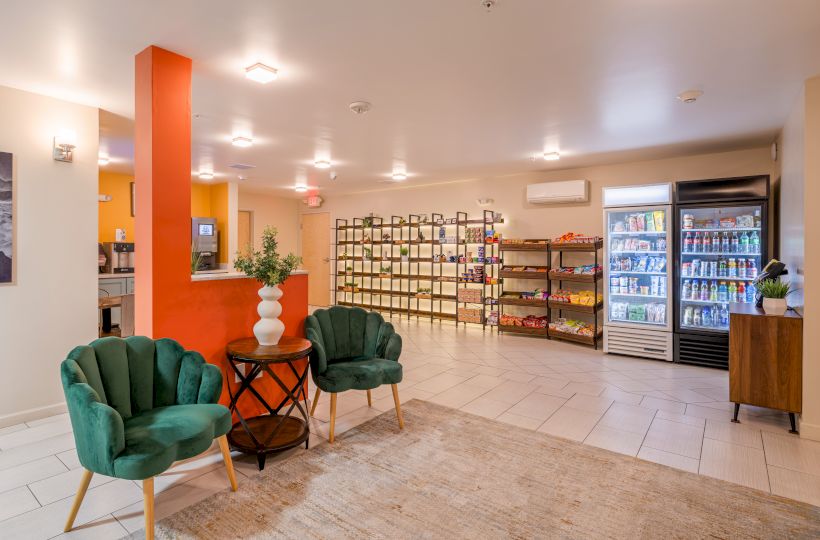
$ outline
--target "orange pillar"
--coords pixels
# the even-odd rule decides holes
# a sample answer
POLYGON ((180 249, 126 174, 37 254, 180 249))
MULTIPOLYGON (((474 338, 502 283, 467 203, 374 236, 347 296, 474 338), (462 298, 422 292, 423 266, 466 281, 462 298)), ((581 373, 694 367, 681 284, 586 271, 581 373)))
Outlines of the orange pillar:
POLYGON ((135 151, 136 202, 135 238, 136 250, 135 277, 136 333, 156 337, 169 314, 166 305, 178 291, 190 285, 191 126, 191 79, 192 63, 190 59, 151 45, 136 56, 135 151))

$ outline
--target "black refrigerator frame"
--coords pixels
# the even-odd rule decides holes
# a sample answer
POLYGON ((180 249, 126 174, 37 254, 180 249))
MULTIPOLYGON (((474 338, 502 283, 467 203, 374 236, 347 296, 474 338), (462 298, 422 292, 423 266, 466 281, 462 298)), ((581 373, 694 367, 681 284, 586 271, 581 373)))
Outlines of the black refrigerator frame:
POLYGON ((724 369, 728 369, 729 345, 729 334, 691 329, 682 329, 680 325, 681 281, 681 211, 685 209, 716 208, 750 205, 761 205, 760 261, 761 267, 769 261, 769 244, 771 240, 769 236, 769 203, 771 194, 770 175, 751 176, 703 180, 676 181, 673 208, 674 237, 672 241, 674 265, 672 269, 673 305, 674 362, 724 369))

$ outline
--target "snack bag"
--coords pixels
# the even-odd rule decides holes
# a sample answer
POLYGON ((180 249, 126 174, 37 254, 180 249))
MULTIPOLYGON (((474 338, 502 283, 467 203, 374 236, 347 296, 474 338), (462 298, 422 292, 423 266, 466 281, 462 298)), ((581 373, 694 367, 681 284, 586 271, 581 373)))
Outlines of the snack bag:
POLYGON ((653 216, 653 212, 646 212, 645 218, 646 222, 646 230, 650 232, 654 232, 656 231, 655 224, 653 216))
POLYGON ((665 211, 654 211, 654 215, 655 229, 656 232, 660 232, 665 231, 665 225, 664 221, 665 211))

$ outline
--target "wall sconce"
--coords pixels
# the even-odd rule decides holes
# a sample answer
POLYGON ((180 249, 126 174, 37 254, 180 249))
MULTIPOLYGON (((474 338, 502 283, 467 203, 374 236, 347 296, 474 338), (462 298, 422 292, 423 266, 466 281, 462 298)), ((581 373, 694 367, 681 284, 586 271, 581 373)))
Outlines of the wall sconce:
POLYGON ((76 133, 69 130, 62 130, 59 134, 54 136, 53 157, 54 160, 64 162, 73 162, 73 151, 76 146, 76 133))

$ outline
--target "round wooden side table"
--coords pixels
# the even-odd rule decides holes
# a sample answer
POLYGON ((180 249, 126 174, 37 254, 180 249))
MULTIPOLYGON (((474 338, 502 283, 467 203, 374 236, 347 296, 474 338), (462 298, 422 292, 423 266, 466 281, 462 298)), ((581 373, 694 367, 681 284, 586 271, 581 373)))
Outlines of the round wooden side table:
POLYGON ((228 440, 231 446, 239 451, 257 456, 259 470, 264 469, 266 455, 295 447, 304 442, 307 449, 309 442, 309 418, 306 407, 301 402, 307 402, 306 381, 309 368, 307 361, 300 373, 296 363, 308 356, 312 349, 310 341, 302 338, 283 336, 276 346, 263 346, 253 337, 236 340, 227 345, 227 357, 229 366, 241 382, 236 393, 232 393, 228 384, 231 412, 236 414, 239 420, 228 434, 228 440), (254 379, 262 372, 267 373, 286 395, 274 408, 269 404, 253 386, 254 379), (237 408, 238 401, 247 389, 253 396, 269 413, 245 419, 237 408), (287 365, 298 381, 289 388, 270 367, 278 364, 287 365), (248 370, 239 369, 240 364, 247 366, 248 370), (298 409, 299 416, 292 413, 298 409))

